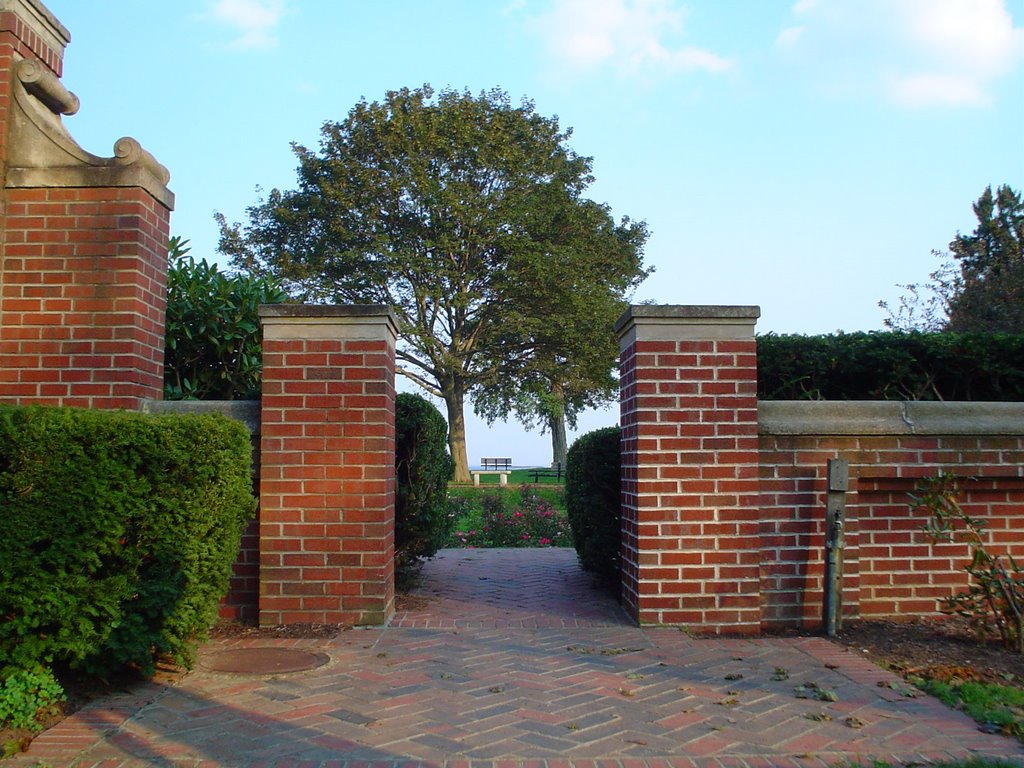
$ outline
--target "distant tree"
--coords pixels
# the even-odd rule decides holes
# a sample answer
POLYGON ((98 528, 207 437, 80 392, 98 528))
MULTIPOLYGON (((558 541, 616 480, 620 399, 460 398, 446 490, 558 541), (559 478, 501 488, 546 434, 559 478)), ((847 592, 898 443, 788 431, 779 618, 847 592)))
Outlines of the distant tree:
POLYGON ((644 226, 627 222, 608 227, 609 214, 581 196, 592 180, 590 158, 580 157, 564 144, 572 132, 559 130, 557 119, 539 116, 527 99, 515 107, 501 90, 472 94, 426 87, 388 92, 382 102, 359 101, 344 121, 324 124, 319 153, 293 144, 298 160, 298 189, 273 192, 248 210, 249 223, 229 225, 221 215, 221 249, 240 270, 280 277, 292 295, 306 301, 387 304, 400 320, 399 371, 447 404, 450 449, 457 481, 469 481, 463 406, 471 392, 520 370, 535 351, 532 332, 542 321, 561 324, 551 284, 573 284, 576 275, 596 274, 589 262, 604 256, 576 244, 582 232, 589 244, 644 226), (588 221, 599 228, 591 233, 580 229, 588 221))
POLYGON ((271 278, 225 274, 204 259, 197 262, 189 254, 188 241, 176 236, 169 242, 168 292, 165 337, 165 397, 170 400, 190 399, 221 400, 258 398, 261 388, 262 358, 262 338, 258 313, 259 304, 280 303, 288 296, 271 278))
POLYGON ((887 327, 897 330, 1024 333, 1024 205, 1020 193, 1003 184, 994 194, 989 186, 972 206, 979 224, 971 235, 958 234, 949 245, 949 254, 933 251, 936 256, 947 259, 940 268, 931 274, 929 283, 902 285, 908 292, 901 297, 895 312, 885 301, 878 304, 890 314, 884 322, 887 327))
POLYGON ((513 325, 522 338, 509 344, 529 352, 515 359, 516 371, 501 371, 494 381, 481 383, 472 393, 475 411, 489 422, 514 416, 529 430, 537 426, 552 437, 552 463, 566 467, 567 439, 565 426, 575 427, 579 412, 611 402, 619 390, 614 372, 620 349, 613 325, 627 306, 626 297, 649 272, 642 267, 641 253, 648 234, 645 225, 627 222, 617 227, 604 207, 593 204, 580 210, 587 216, 578 234, 568 239, 575 248, 586 248, 591 258, 570 257, 574 267, 561 271, 567 279, 554 281, 538 276, 548 294, 544 303, 553 309, 549 315, 536 314, 513 325))

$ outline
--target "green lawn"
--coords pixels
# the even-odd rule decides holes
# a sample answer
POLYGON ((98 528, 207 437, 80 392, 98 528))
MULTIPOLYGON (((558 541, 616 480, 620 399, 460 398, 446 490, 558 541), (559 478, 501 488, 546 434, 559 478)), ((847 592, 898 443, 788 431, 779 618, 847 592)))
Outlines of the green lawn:
MULTIPOLYGON (((539 477, 535 483, 533 475, 534 471, 547 472, 554 472, 546 467, 538 467, 536 468, 518 468, 510 470, 508 474, 508 483, 510 487, 517 487, 526 483, 530 484, 551 485, 562 486, 565 481, 565 474, 563 470, 561 480, 554 477, 539 477)), ((499 485, 500 479, 499 474, 486 474, 480 476, 480 485, 499 485)), ((464 483, 455 487, 465 487, 464 483)))

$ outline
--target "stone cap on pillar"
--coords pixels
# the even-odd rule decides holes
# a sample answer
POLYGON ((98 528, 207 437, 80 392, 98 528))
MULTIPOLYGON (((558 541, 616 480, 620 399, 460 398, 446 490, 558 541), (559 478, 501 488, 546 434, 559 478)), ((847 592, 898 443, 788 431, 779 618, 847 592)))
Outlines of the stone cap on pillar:
POLYGON ((55 188, 140 187, 168 210, 174 210, 174 195, 167 187, 170 177, 169 171, 133 138, 124 136, 114 144, 114 157, 101 157, 87 152, 76 142, 62 122, 62 115, 74 115, 79 109, 79 100, 45 64, 33 59, 22 59, 14 66, 13 103, 8 118, 9 128, 4 185, 10 188, 55 188))
POLYGON ((399 328, 397 316, 387 305, 366 304, 362 305, 263 304, 259 308, 259 315, 263 329, 264 339, 334 339, 393 340, 397 337, 399 328))
POLYGON ((623 348, 635 341, 668 340, 748 340, 753 338, 756 322, 760 315, 760 306, 720 305, 631 305, 615 323, 615 330, 618 334, 623 348))

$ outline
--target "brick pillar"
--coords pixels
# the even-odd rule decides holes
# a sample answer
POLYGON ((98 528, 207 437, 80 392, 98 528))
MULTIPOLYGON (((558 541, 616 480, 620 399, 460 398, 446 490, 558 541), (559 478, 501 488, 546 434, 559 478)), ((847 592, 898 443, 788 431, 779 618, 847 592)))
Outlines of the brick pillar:
POLYGON ((707 306, 632 306, 615 325, 620 337, 622 455, 623 601, 639 624, 681 625, 702 633, 757 634, 760 627, 758 504, 759 476, 755 324, 760 312, 757 307, 707 306))
POLYGON ((395 390, 394 386, 397 325, 393 314, 383 306, 316 306, 274 305, 260 308, 264 334, 260 503, 260 625, 299 623, 383 624, 394 611, 395 390))
POLYGON ((60 83, 62 53, 70 35, 38 0, 3 0, 0 4, 0 280, 0 401, 103 408, 139 408, 143 400, 162 397, 167 251, 173 196, 166 186, 170 174, 132 138, 122 138, 114 146, 114 158, 95 157, 78 146, 63 125, 62 116, 75 114, 79 100, 60 83))

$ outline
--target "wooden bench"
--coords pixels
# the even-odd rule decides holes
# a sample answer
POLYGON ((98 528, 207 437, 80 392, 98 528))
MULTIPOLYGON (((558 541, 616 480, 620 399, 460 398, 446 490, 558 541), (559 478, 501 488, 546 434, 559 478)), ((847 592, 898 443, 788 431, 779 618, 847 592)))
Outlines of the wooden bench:
POLYGON ((481 459, 481 470, 471 470, 475 487, 480 485, 480 476, 484 474, 499 474, 499 486, 506 486, 508 482, 508 475, 511 470, 512 464, 512 458, 508 457, 487 457, 481 459))
POLYGON ((512 464, 512 458, 485 458, 487 457, 481 459, 481 466, 482 470, 503 470, 507 472, 511 470, 512 464))

